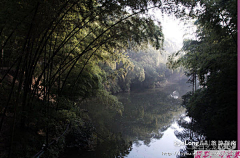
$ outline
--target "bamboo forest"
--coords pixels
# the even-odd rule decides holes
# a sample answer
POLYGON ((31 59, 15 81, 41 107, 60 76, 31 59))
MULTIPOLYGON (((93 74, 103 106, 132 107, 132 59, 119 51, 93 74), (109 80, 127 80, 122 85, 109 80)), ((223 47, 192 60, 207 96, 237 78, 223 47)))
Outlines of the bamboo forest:
MULTIPOLYGON (((218 150, 237 149, 237 0, 0 0, 0 143, 0 158, 158 158, 184 158, 193 157, 194 150, 218 150), (169 37, 164 31, 165 27, 163 20, 170 20, 170 16, 186 25, 191 22, 191 28, 195 28, 190 35, 181 37, 182 43, 180 46, 175 37, 169 37)), ((172 27, 168 24, 168 29, 176 36, 181 25, 172 27)))

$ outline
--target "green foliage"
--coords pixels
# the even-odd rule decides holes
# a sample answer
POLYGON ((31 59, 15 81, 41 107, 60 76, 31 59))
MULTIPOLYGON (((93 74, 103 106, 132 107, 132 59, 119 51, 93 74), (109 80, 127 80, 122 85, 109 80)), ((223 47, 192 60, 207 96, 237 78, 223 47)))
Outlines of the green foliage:
POLYGON ((105 108, 112 110, 116 110, 117 112, 121 114, 123 110, 123 107, 121 102, 119 102, 116 96, 110 95, 110 93, 105 90, 99 90, 97 95, 97 99, 101 104, 105 105, 105 108))
MULTIPOLYGON (((60 136, 68 123, 74 124, 74 128, 84 129, 84 123, 90 119, 86 116, 86 120, 82 120, 84 116, 80 113, 76 103, 96 97, 100 102, 104 102, 104 107, 120 114, 122 113, 123 107, 114 96, 110 95, 106 90, 119 91, 116 76, 120 75, 122 76, 126 75, 126 69, 132 69, 131 63, 121 51, 128 48, 128 40, 138 45, 142 43, 150 43, 157 48, 160 48, 163 35, 160 28, 156 26, 151 18, 140 16, 137 14, 144 11, 148 4, 144 1, 123 1, 91 1, 79 0, 37 1, 38 0, 28 1, 19 0, 7 1, 3 0, 0 3, 3 8, 0 12, 0 26, 1 72, 0 76, 1 94, 5 94, 1 98, 1 118, 0 123, 1 141, 7 149, 3 155, 10 157, 31 157, 40 150, 43 143, 49 144, 52 138, 60 136), (114 64, 122 62, 125 65, 118 71, 114 71, 114 64), (36 140, 37 144, 29 143, 30 139, 26 138, 29 133, 31 140, 36 140), (125 8, 130 6, 134 13, 130 14, 125 8), (113 69, 107 69, 100 64, 103 63, 113 69), (21 129, 25 135, 21 136, 17 134, 21 129), (2 135, 7 136, 8 139, 3 139, 2 135), (107 81, 111 85, 107 87, 107 81), (35 132, 25 132, 31 130, 35 132)), ((51 154, 47 154, 46 157, 52 154, 52 157, 57 157, 58 152, 55 150, 63 148, 60 146, 56 148, 51 148, 51 154)), ((72 135, 78 136, 83 134, 76 132, 72 135)), ((91 140, 91 135, 87 137, 91 140)))
MULTIPOLYGON (((49 144, 53 138, 59 137, 65 129, 67 124, 71 123, 73 132, 69 134, 70 139, 76 140, 74 146, 88 145, 88 140, 93 140, 94 144, 96 140, 94 131, 90 122, 94 122, 95 116, 103 116, 98 121, 101 126, 98 127, 100 131, 108 131, 103 124, 110 119, 106 114, 121 116, 124 110, 123 106, 109 91, 114 93, 123 90, 129 90, 133 85, 150 88, 160 85, 170 77, 171 73, 165 66, 165 57, 161 56, 159 52, 152 48, 136 53, 136 48, 145 48, 150 44, 158 50, 162 51, 164 39, 161 27, 156 25, 151 18, 138 14, 145 12, 150 4, 155 7, 163 5, 155 0, 148 2, 144 0, 130 1, 117 1, 57 0, 43 1, 33 0, 2 0, 0 3, 2 8, 0 12, 1 70, 0 79, 1 103, 0 107, 1 111, 0 129, 1 135, 0 141, 9 149, 2 155, 10 157, 30 157, 40 150, 43 144, 49 144), (94 106, 99 106, 100 110, 87 115, 79 104, 88 103, 89 100, 93 100, 94 106)), ((236 49, 230 43, 231 38, 229 34, 236 36, 234 30, 236 17, 231 9, 235 6, 227 2, 225 13, 225 5, 220 5, 223 17, 227 17, 226 25, 219 26, 216 33, 220 38, 207 38, 205 45, 210 41, 216 48, 218 45, 229 46, 232 50, 236 49), (228 34, 217 34, 223 30, 229 30, 228 34)), ((212 75, 208 80, 213 82, 217 80, 213 75, 220 77, 228 70, 218 72, 219 65, 215 64, 210 68, 204 66, 198 71, 205 75, 210 69, 212 75)), ((144 107, 133 113, 142 118, 147 118, 147 122, 153 126, 159 122, 159 118, 148 115, 144 107)), ((49 148, 50 152, 44 157, 56 157, 59 153, 57 149, 62 150, 63 144, 49 148)), ((209 26, 201 32, 210 31, 212 25, 218 24, 219 20, 216 15, 213 21, 208 22, 209 26)), ((227 64, 224 59, 213 53, 208 63, 214 63, 216 56, 225 64, 227 64)), ((117 135, 113 135, 110 140, 123 140, 117 135)), ((189 66, 200 66, 189 61, 189 66)), ((231 57, 235 57, 235 53, 229 53, 231 57)), ((129 147, 125 143, 124 150, 129 147)), ((227 58, 234 62, 234 58, 227 58)), ((227 57, 224 51, 222 56, 227 57)), ((232 70, 229 75, 235 74, 232 70)), ((222 79, 222 83, 227 82, 222 79)))
MULTIPOLYGON (((146 47, 148 48, 138 50, 130 49, 127 50, 127 56, 129 57, 128 60, 131 65, 130 67, 126 68, 123 69, 122 73, 123 74, 118 76, 118 82, 120 86, 123 91, 128 91, 131 89, 150 88, 161 87, 165 85, 168 81, 169 80, 174 81, 172 76, 175 76, 175 81, 179 79, 181 79, 181 75, 182 71, 176 70, 177 71, 172 71, 167 68, 165 64, 166 62, 166 54, 170 52, 156 50, 156 49, 150 46, 146 47)), ((128 65, 126 64, 121 63, 117 65, 117 69, 121 71, 124 65, 128 65)))
MULTIPOLYGON (((181 51, 172 56, 169 61, 169 65, 173 68, 182 65, 188 70, 187 74, 191 77, 191 81, 196 85, 193 77, 197 75, 201 87, 190 95, 186 95, 184 104, 186 107, 189 115, 196 121, 195 123, 200 125, 208 139, 215 139, 236 140, 237 136, 237 112, 236 114, 237 106, 237 66, 236 21, 236 1, 200 1, 202 6, 204 6, 204 12, 198 14, 198 18, 195 24, 198 26, 197 35, 197 40, 187 40, 185 41, 181 51), (177 60, 173 57, 182 54, 177 60)), ((194 8, 194 4, 190 6, 194 8)))

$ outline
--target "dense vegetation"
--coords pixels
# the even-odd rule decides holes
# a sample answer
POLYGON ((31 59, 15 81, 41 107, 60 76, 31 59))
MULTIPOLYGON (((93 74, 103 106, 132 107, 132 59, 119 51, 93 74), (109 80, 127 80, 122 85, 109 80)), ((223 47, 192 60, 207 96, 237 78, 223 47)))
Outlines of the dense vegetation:
MULTIPOLYGON (((83 104, 94 98, 98 100, 99 105, 103 106, 107 110, 113 110, 117 113, 121 114, 123 107, 116 97, 112 96, 110 92, 115 93, 130 88, 129 82, 139 76, 140 81, 144 81, 145 74, 142 67, 140 72, 136 69, 138 64, 128 57, 127 52, 130 48, 145 47, 151 45, 156 49, 161 49, 164 38, 162 32, 160 25, 156 25, 150 17, 140 15, 146 12, 150 4, 145 1, 83 1, 73 0, 41 1, 35 0, 31 1, 15 0, 12 1, 4 0, 0 2, 2 8, 0 14, 1 66, 0 85, 1 98, 0 112, 1 116, 0 121, 0 127, 1 157, 30 157, 37 153, 42 147, 44 143, 47 153, 43 153, 45 157, 56 157, 64 144, 64 137, 60 138, 66 129, 73 132, 73 138, 82 138, 81 141, 86 141, 83 148, 90 148, 88 144, 91 140, 95 141, 99 138, 94 137, 91 123, 91 119, 84 109, 80 108, 79 104, 83 104), (49 148, 48 145, 57 144, 49 148), (129 74, 135 76, 129 78, 129 74), (124 80, 128 74, 127 81, 124 80)), ((159 7, 162 5, 155 0, 150 3, 154 7, 159 7)), ((149 62, 150 66, 155 66, 154 72, 155 74, 157 64, 153 65, 149 62)), ((147 84, 153 85, 156 79, 147 84)))
POLYGON ((204 10, 198 13, 193 11, 194 9, 194 5, 189 3, 184 4, 187 6, 192 7, 191 11, 192 17, 197 18, 195 24, 198 28, 196 34, 197 38, 194 40, 185 40, 182 49, 177 53, 170 56, 168 64, 173 69, 181 65, 188 69, 187 73, 193 86, 193 91, 185 95, 183 104, 186 108, 189 116, 193 117, 193 123, 192 125, 194 130, 205 135, 208 140, 237 140, 237 8, 237 1, 227 1, 218 0, 214 1, 200 1, 204 10))
MULTIPOLYGON (((101 0, 52 0, 48 1, 28 0, 1 0, 0 23, 1 58, 0 77, 0 157, 32 157, 45 145, 43 157, 58 157, 59 152, 64 146, 64 142, 71 146, 76 146, 86 150, 92 149, 94 144, 103 139, 96 131, 101 129, 93 129, 93 119, 84 107, 92 102, 114 115, 121 115, 124 109, 122 104, 112 93, 134 89, 138 87, 145 88, 161 87, 173 78, 182 78, 178 72, 183 68, 179 68, 174 72, 167 69, 165 65, 166 60, 163 48, 164 37, 161 26, 155 23, 152 18, 144 15, 150 7, 157 7, 168 13, 174 12, 179 16, 183 16, 185 12, 172 1, 167 2, 138 0, 134 1, 111 0, 107 1, 101 0), (65 129, 68 134, 65 139, 65 129)), ((188 70, 195 88, 197 76, 200 82, 201 88, 186 96, 185 103, 189 115, 205 129, 204 133, 212 139, 236 139, 236 47, 236 1, 215 0, 217 1, 200 1, 204 11, 197 12, 194 7, 198 1, 181 1, 182 5, 191 8, 190 15, 198 18, 197 24, 198 28, 198 40, 186 41, 182 50, 187 53, 177 61, 169 60, 169 67, 175 68, 181 64, 188 70), (229 119, 224 119, 225 115, 229 115, 229 119), (228 126, 228 130, 221 128, 228 126)), ((111 139, 123 140, 113 134, 111 139)), ((180 5, 180 0, 175 2, 180 5)))
POLYGON ((115 64, 111 67, 112 65, 102 64, 103 69, 107 74, 111 74, 114 70, 118 72, 117 77, 108 79, 106 87, 113 93, 123 91, 127 91, 141 89, 145 89, 161 87, 165 86, 169 81, 175 81, 180 80, 184 78, 183 69, 179 68, 179 69, 175 71, 169 70, 166 66, 168 52, 161 50, 161 52, 157 50, 150 46, 147 48, 139 50, 133 50, 129 49, 124 53, 127 57, 119 63, 115 64), (123 68, 127 66, 125 65, 129 66, 127 68, 123 68))

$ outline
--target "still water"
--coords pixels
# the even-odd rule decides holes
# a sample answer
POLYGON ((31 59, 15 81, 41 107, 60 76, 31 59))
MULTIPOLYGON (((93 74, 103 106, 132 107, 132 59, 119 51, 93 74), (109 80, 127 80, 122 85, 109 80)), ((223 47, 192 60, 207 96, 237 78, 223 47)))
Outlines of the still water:
POLYGON ((93 151, 90 151, 76 155, 70 156, 73 158, 77 157, 90 158, 113 158, 117 157, 126 158, 175 158, 181 149, 185 147, 181 146, 177 146, 176 144, 181 142, 174 133, 184 130, 178 125, 177 120, 184 115, 185 110, 181 106, 181 95, 185 94, 190 88, 172 84, 164 88, 153 89, 141 91, 137 91, 128 93, 121 93, 117 95, 120 102, 122 102, 124 109, 121 114, 115 114, 102 109, 98 109, 94 106, 95 111, 93 112, 91 117, 93 117, 95 121, 95 127, 102 130, 98 133, 102 136, 93 151))
MULTIPOLYGON (((118 95, 119 99, 123 102, 127 111, 124 113, 129 113, 124 117, 131 116, 130 111, 134 111, 133 108, 139 109, 143 109, 144 113, 142 117, 143 121, 139 123, 137 127, 143 125, 141 130, 146 131, 141 134, 135 132, 135 138, 132 138, 133 143, 129 154, 123 157, 130 158, 159 158, 163 157, 172 158, 176 158, 183 146, 179 146, 175 145, 182 141, 180 140, 173 134, 177 131, 180 132, 184 129, 178 125, 177 121, 181 115, 184 115, 184 110, 180 107, 181 101, 180 92, 182 95, 184 90, 181 91, 180 87, 179 87, 173 85, 162 89, 146 90, 142 92, 135 92, 128 94, 127 93, 118 95), (155 118, 155 125, 148 129, 149 123, 148 119, 152 120, 151 118, 155 118), (148 135, 149 137, 145 136, 148 135)), ((134 119, 139 119, 140 115, 135 115, 134 119)), ((129 129, 134 129, 134 125, 130 125, 129 129)), ((127 132, 125 135, 129 135, 127 132)))
POLYGON ((182 129, 178 126, 179 125, 175 122, 171 124, 171 125, 164 133, 163 131, 163 135, 161 139, 152 139, 150 144, 148 145, 144 145, 144 142, 141 141, 137 143, 133 144, 132 151, 125 157, 130 158, 158 158, 165 157, 172 158, 176 158, 176 155, 179 155, 179 151, 184 147, 175 145, 176 144, 180 142, 181 142, 175 135, 174 133, 177 129, 177 131, 181 131, 182 129))

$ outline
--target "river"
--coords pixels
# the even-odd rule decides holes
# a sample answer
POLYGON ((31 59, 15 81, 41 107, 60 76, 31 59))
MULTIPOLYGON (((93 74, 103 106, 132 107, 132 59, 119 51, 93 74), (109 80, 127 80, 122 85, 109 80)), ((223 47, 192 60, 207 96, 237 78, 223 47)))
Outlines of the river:
POLYGON ((94 118, 99 122, 97 128, 102 128, 107 136, 105 139, 101 139, 93 150, 79 154, 73 153, 68 157, 74 158, 76 157, 91 158, 112 158, 116 157, 129 158, 175 158, 179 152, 185 146, 178 146, 182 141, 176 137, 175 133, 181 132, 184 129, 178 125, 178 120, 184 117, 185 113, 185 109, 181 105, 181 95, 185 94, 189 90, 189 87, 176 84, 170 84, 164 88, 148 89, 148 90, 120 93, 116 95, 123 104, 124 110, 121 115, 113 115, 110 113, 105 113, 94 118))

